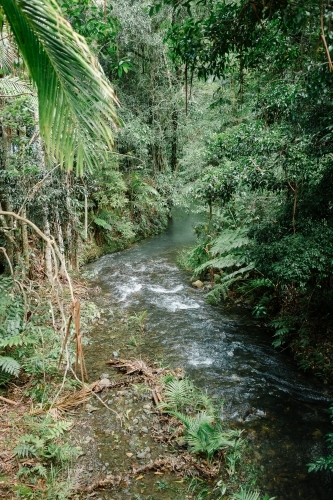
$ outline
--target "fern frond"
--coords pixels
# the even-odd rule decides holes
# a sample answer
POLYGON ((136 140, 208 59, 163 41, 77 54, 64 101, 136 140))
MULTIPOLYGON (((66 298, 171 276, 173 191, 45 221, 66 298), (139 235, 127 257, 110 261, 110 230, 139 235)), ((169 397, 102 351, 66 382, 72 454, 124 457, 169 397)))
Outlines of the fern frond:
POLYGON ((27 476, 35 477, 37 476, 45 478, 47 477, 47 469, 42 464, 38 464, 33 467, 29 468, 30 467, 21 467, 18 472, 17 475, 18 477, 25 476, 29 477, 27 476))
POLYGON ((185 438, 193 453, 197 453, 204 452, 210 457, 217 451, 223 448, 233 448, 235 445, 235 439, 239 436, 240 432, 229 431, 223 432, 219 427, 215 427, 214 424, 215 417, 202 410, 194 416, 190 416, 179 412, 169 412, 181 421, 185 427, 185 438))
POLYGON ((207 453, 210 457, 211 456, 217 451, 223 449, 230 448, 234 448, 235 444, 235 440, 232 440, 232 436, 229 433, 225 432, 219 432, 217 429, 212 435, 207 446, 207 453))
POLYGON ((234 278, 239 276, 244 278, 248 276, 245 276, 247 272, 252 270, 256 267, 255 266, 254 262, 250 262, 247 266, 243 267, 225 275, 221 280, 221 282, 225 282, 225 283, 234 278))
POLYGON ((270 280, 267 278, 259 277, 261 278, 254 278, 248 281, 242 285, 238 287, 238 290, 244 295, 250 293, 254 290, 260 288, 274 288, 274 283, 270 280))
POLYGON ((14 448, 13 452, 18 458, 22 458, 35 457, 39 455, 35 446, 29 443, 23 443, 19 444, 14 448))
POLYGON ((7 277, 1 276, 0 279, 0 291, 3 292, 8 292, 13 285, 13 280, 11 277, 7 277))
POLYGON ((18 442, 13 451, 14 454, 18 456, 18 458, 23 458, 31 456, 37 457, 43 449, 45 445, 45 441, 42 439, 31 434, 25 434, 19 438, 18 442))
POLYGON ((250 241, 246 235, 246 231, 243 229, 238 229, 236 230, 224 230, 220 236, 215 239, 211 248, 210 247, 210 252, 212 256, 228 253, 233 250, 248 245, 250 241))
POLYGON ((100 217, 95 217, 93 221, 95 224, 99 226, 111 231, 112 230, 112 226, 106 221, 100 217))
POLYGON ((225 269, 233 267, 240 267, 246 263, 246 256, 241 254, 232 254, 232 253, 225 256, 222 256, 211 259, 194 269, 194 275, 198 275, 204 271, 209 268, 221 269, 225 269))
POLYGON ((241 275, 237 276, 217 285, 215 285, 213 289, 206 295, 206 299, 209 303, 213 304, 217 304, 220 300, 222 295, 224 300, 226 299, 229 291, 232 285, 238 281, 239 281, 246 278, 247 274, 243 275, 245 276, 241 275))
POLYGON ((50 459, 55 459, 62 462, 71 460, 73 457, 77 456, 82 452, 81 448, 71 446, 67 444, 58 445, 57 443, 48 443, 45 447, 43 451, 43 457, 50 459))
POLYGON ((204 411, 200 412, 194 416, 187 415, 180 412, 175 411, 169 413, 174 416, 180 420, 184 425, 189 432, 196 432, 201 426, 213 424, 214 420, 214 416, 209 414, 204 411))
POLYGON ((14 347, 25 345, 32 343, 34 343, 34 339, 30 337, 25 337, 21 335, 13 335, 0 339, 0 348, 10 347, 14 347))
POLYGON ((244 489, 241 487, 240 491, 233 496, 233 500, 259 500, 260 494, 258 491, 248 491, 244 489))
POLYGON ((187 378, 180 380, 172 380, 167 383, 164 389, 164 398, 169 410, 181 410, 189 403, 189 399, 190 395, 194 390, 194 386, 187 378))
POLYGON ((320 457, 320 458, 315 461, 317 462, 307 464, 308 468, 308 472, 317 472, 323 470, 328 470, 333 471, 333 455, 331 455, 327 457, 320 457))
POLYGON ((48 441, 50 440, 54 440, 61 436, 73 426, 72 422, 68 421, 61 420, 56 422, 52 425, 52 428, 49 424, 45 430, 45 434, 43 434, 44 439, 48 441))
POLYGON ((11 357, 4 356, 0 356, 0 367, 4 372, 17 377, 19 373, 21 366, 16 360, 11 357))

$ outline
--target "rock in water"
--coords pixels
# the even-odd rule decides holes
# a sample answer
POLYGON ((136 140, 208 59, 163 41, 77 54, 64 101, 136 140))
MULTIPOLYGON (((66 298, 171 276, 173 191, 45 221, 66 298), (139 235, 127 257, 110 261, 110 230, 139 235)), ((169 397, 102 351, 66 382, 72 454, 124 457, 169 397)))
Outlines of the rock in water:
POLYGON ((196 280, 198 281, 192 282, 192 286, 196 287, 197 288, 202 288, 204 285, 202 281, 200 280, 196 280))

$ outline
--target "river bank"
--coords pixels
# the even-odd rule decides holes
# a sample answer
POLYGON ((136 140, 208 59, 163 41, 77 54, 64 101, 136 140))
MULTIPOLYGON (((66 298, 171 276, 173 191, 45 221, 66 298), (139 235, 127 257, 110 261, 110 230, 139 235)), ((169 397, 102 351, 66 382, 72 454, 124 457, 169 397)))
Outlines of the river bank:
MULTIPOLYGON (((223 409, 220 413, 221 422, 230 422, 231 427, 245 429, 249 448, 244 454, 244 461, 233 487, 229 486, 228 499, 242 482, 255 481, 262 491, 281 500, 293 500, 301 495, 304 499, 329 500, 331 493, 330 477, 326 474, 308 476, 306 464, 325 454, 324 435, 331 430, 326 412, 330 399, 321 386, 311 379, 297 372, 291 359, 274 351, 266 331, 241 311, 227 311, 221 307, 213 307, 206 303, 201 292, 190 285, 188 273, 179 269, 176 264, 178 250, 193 242, 192 219, 186 216, 172 220, 166 233, 141 242, 122 252, 105 256, 87 267, 87 277, 90 284, 89 298, 84 307, 89 325, 84 325, 82 332, 88 341, 85 347, 86 362, 90 382, 105 379, 122 383, 122 376, 107 368, 106 360, 142 358, 152 367, 154 363, 174 369, 178 367, 186 371, 199 387, 219 404, 223 400, 223 409)), ((153 471, 145 488, 145 475, 136 482, 133 473, 133 461, 136 468, 166 455, 165 447, 151 440, 150 417, 153 426, 158 415, 149 393, 139 387, 107 388, 100 395, 111 411, 93 395, 86 408, 65 416, 72 421, 72 447, 81 446, 82 458, 76 458, 68 474, 64 469, 64 477, 71 496, 80 495, 87 499, 88 489, 98 485, 98 481, 112 481, 106 476, 117 476, 120 463, 123 477, 130 471, 131 489, 125 494, 130 498, 148 498, 153 484, 156 498, 175 498, 175 488, 182 489, 176 494, 194 496, 192 483, 176 483, 184 478, 160 479, 153 471), (130 444, 132 431, 139 438, 130 444), (122 414, 122 418, 117 420, 115 412, 122 414)), ((35 477, 36 483, 45 499, 45 479, 35 477)), ((113 499, 118 490, 109 490, 100 494, 113 499)), ((209 485, 202 485, 202 498, 213 488, 209 485)), ((45 384, 34 390, 43 399, 45 384)), ((31 478, 20 481, 31 489, 31 478)), ((127 486, 122 483, 119 499, 127 486)), ((35 485, 32 493, 37 498, 35 485)))
MULTIPOLYGON (((78 414, 80 425, 74 432, 77 442, 85 443, 86 452, 77 462, 78 470, 85 471, 81 477, 81 489, 87 492, 98 491, 99 498, 110 499, 136 498, 173 499, 185 500, 192 498, 221 498, 222 491, 228 491, 228 498, 238 491, 240 486, 246 484, 254 487, 255 475, 251 459, 252 449, 244 440, 240 454, 229 453, 229 459, 234 458, 234 462, 227 473, 226 452, 219 453, 211 460, 207 460, 204 454, 194 455, 189 454, 187 446, 180 438, 184 433, 184 428, 177 419, 169 416, 157 407, 152 392, 156 386, 160 387, 162 379, 174 376, 182 380, 184 375, 181 369, 162 368, 160 362, 153 361, 151 356, 149 365, 142 361, 141 354, 146 335, 143 321, 137 316, 123 316, 112 310, 112 323, 109 319, 110 310, 101 312, 104 319, 98 322, 94 329, 94 337, 101 335, 107 323, 109 336, 109 349, 103 349, 103 356, 98 353, 94 354, 94 364, 88 363, 90 378, 103 377, 105 385, 111 384, 100 394, 105 404, 95 400, 78 414), (125 375, 113 366, 121 363, 119 356, 120 351, 122 356, 128 359, 130 375, 125 375), (112 365, 105 362, 109 353, 112 357, 112 365)), ((90 344, 87 348, 87 359, 91 358, 93 348, 90 344)))
MULTIPOLYGON (((92 285, 101 287, 94 301, 106 310, 120 308, 131 316, 147 311, 147 332, 141 351, 146 360, 154 352, 154 359, 162 359, 166 365, 183 368, 199 387, 218 399, 224 399, 223 418, 245 427, 255 440, 259 437, 259 445, 255 452, 256 462, 261 471, 261 483, 269 495, 285 500, 294 499, 301 495, 305 498, 328 499, 329 478, 324 475, 308 475, 306 464, 325 453, 324 435, 331 430, 327 412, 331 400, 321 385, 311 378, 298 372, 291 358, 275 351, 271 346, 269 333, 253 319, 239 311, 227 311, 221 306, 214 307, 206 303, 201 292, 193 288, 189 282, 190 274, 177 268, 176 261, 179 250, 193 243, 192 225, 195 221, 189 216, 175 217, 166 233, 142 242, 123 252, 103 257, 87 268, 92 285)), ((97 363, 99 373, 104 372, 95 353, 106 350, 111 358, 114 351, 107 326, 100 326, 91 346, 92 364, 97 363)), ((108 325, 112 325, 112 315, 106 319, 108 325)), ((124 357, 120 349, 119 356, 124 357)))

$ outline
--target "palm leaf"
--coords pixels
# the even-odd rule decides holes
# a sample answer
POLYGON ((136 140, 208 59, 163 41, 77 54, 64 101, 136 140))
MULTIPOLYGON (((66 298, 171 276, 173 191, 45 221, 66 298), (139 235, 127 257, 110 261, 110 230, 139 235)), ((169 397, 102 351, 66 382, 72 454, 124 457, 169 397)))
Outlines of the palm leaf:
POLYGON ((81 173, 85 164, 89 170, 103 161, 113 145, 113 135, 111 126, 115 126, 117 122, 115 107, 117 100, 99 65, 92 55, 84 39, 73 31, 69 23, 62 17, 61 12, 55 0, 0 0, 31 78, 37 87, 38 93, 40 130, 48 151, 70 170, 76 161, 77 172, 81 173))
POLYGON ((29 105, 34 115, 38 115, 38 102, 36 94, 33 90, 32 86, 27 82, 18 78, 18 77, 5 76, 4 78, 0 78, 0 93, 2 98, 13 98, 21 96, 26 96, 29 101, 29 105))
POLYGON ((12 71, 17 53, 16 46, 13 42, 13 38, 8 31, 6 24, 4 23, 1 28, 0 47, 0 68, 3 73, 9 73, 12 71))

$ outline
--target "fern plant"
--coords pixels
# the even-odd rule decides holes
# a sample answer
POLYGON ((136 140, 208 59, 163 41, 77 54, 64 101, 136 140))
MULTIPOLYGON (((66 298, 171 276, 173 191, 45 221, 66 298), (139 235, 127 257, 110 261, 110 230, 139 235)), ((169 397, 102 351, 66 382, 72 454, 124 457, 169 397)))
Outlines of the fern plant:
MULTIPOLYGON (((252 491, 244 489, 241 487, 239 492, 235 493, 232 498, 232 500, 260 500, 260 493, 257 491, 252 491)), ((263 498, 262 496, 262 500, 275 500, 275 497, 273 497, 267 498, 269 497, 265 494, 263 498)))
POLYGON ((185 410, 189 412, 193 412, 199 410, 205 410, 214 415, 215 409, 209 397, 208 397, 198 389, 194 385, 189 379, 186 378, 181 380, 176 379, 172 379, 165 383, 164 390, 164 402, 160 405, 165 411, 170 412, 172 411, 177 412, 181 412, 185 410))
MULTIPOLYGON (((0 370, 5 374, 16 376, 18 376, 21 366, 19 362, 13 357, 8 355, 7 351, 23 344, 24 342, 22 335, 23 325, 23 317, 24 311, 21 297, 17 297, 14 293, 13 284, 13 280, 10 278, 2 277, 0 280, 0 370)), ((6 377, 4 377, 2 381, 6 381, 6 377)))
POLYGON ((168 379, 164 385, 164 402, 160 404, 160 408, 165 412, 175 417, 182 422, 185 428, 184 438, 192 453, 205 453, 209 459, 219 450, 224 449, 234 449, 241 433, 239 430, 225 430, 218 424, 216 424, 217 415, 217 411, 210 398, 195 387, 191 381, 185 378, 184 380, 168 379))
POLYGON ((295 328, 292 324, 293 322, 292 318, 286 317, 280 317, 273 320, 269 323, 269 326, 274 328, 275 332, 273 335, 273 340, 272 345, 275 347, 281 347, 285 342, 288 336, 291 332, 295 330, 295 328))
POLYGON ((250 264, 235 271, 228 274, 221 279, 219 284, 214 286, 213 290, 209 292, 206 296, 207 302, 214 304, 218 303, 222 295, 225 300, 227 297, 227 295, 231 287, 237 282, 241 280, 244 280, 249 277, 249 272, 254 269, 254 263, 250 263, 250 264))
MULTIPOLYGON (((326 457, 319 457, 315 462, 307 464, 308 468, 308 472, 315 472, 323 470, 328 470, 333 472, 333 433, 329 433, 325 436, 328 442, 328 447, 331 452, 331 454, 326 457)), ((333 425, 333 404, 329 409, 331 422, 333 425)))
POLYGON ((20 349, 24 351, 24 346, 35 342, 35 339, 28 333, 24 319, 24 306, 22 298, 15 289, 15 284, 11 278, 1 277, 0 280, 0 374, 2 383, 7 381, 6 375, 13 376, 18 376, 21 368, 21 364, 18 360, 20 356, 20 349))
MULTIPOLYGON (((254 268, 254 263, 249 260, 248 249, 250 242, 246 230, 239 228, 234 230, 230 229, 224 230, 221 235, 205 245, 206 256, 194 269, 193 277, 200 277, 209 270, 221 272, 221 277, 218 284, 214 286, 212 291, 207 294, 206 299, 211 303, 217 303, 221 298, 226 299, 228 293, 231 287, 237 282, 247 279, 254 268)), ((199 247, 195 250, 198 251, 199 247)))
POLYGON ((219 450, 229 448, 234 448, 237 440, 242 431, 234 430, 223 431, 220 426, 214 425, 215 417, 202 410, 193 417, 177 412, 169 412, 174 416, 180 420, 185 425, 185 439, 193 453, 205 453, 210 458, 219 450))
POLYGON ((19 459, 26 458, 37 458, 43 461, 51 460, 57 462, 63 462, 69 460, 80 452, 80 449, 58 442, 62 435, 72 427, 72 423, 68 421, 53 421, 48 417, 39 424, 34 426, 31 433, 25 434, 19 438, 13 452, 19 459))
POLYGON ((21 366, 14 358, 8 356, 4 356, 0 355, 0 369, 7 374, 12 375, 17 377, 19 374, 21 366))

